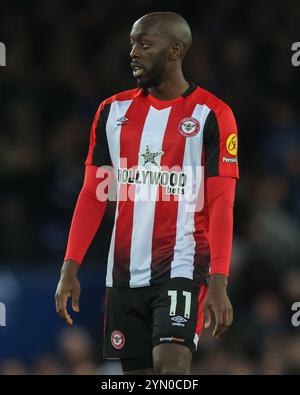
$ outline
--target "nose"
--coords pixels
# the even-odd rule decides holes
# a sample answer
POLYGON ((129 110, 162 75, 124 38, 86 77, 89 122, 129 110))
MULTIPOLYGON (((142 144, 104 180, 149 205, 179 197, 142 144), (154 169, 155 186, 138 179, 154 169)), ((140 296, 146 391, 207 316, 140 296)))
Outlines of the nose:
POLYGON ((133 45, 130 52, 130 56, 132 59, 137 58, 140 56, 138 52, 137 46, 135 45, 133 45))

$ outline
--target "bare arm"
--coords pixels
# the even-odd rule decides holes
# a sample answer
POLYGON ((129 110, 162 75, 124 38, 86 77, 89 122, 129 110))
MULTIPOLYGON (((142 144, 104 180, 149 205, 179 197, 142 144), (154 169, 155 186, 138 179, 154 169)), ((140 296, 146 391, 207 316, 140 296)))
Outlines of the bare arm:
POLYGON ((59 315, 67 324, 72 325, 73 321, 67 310, 67 303, 69 298, 72 297, 72 308, 74 312, 79 312, 80 285, 77 275, 78 271, 80 267, 78 263, 72 260, 66 260, 63 264, 61 270, 61 274, 60 279, 58 283, 55 296, 56 306, 56 311, 59 315))

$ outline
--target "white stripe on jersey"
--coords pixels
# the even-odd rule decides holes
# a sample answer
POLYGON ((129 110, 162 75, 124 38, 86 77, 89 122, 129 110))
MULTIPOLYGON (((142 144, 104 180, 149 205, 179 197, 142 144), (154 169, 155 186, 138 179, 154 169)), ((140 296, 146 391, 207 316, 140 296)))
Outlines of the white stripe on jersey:
MULTIPOLYGON (((135 287, 143 285, 150 285, 152 253, 152 242, 154 218, 158 185, 142 184, 135 185, 135 196, 132 235, 130 257, 130 287, 135 287)), ((163 139, 171 109, 171 107, 162 110, 158 110, 151 106, 147 115, 140 144, 139 152, 144 153, 148 145, 150 152, 157 152, 162 150, 163 139)), ((138 167, 145 170, 143 157, 139 155, 138 167)), ((161 154, 155 158, 156 164, 160 165, 161 154)))
MULTIPOLYGON (((107 122, 106 127, 106 132, 110 155, 113 165, 115 174, 117 180, 117 169, 119 168, 120 160, 120 138, 121 126, 117 120, 125 115, 129 107, 133 100, 127 100, 125 101, 115 101, 111 104, 110 111, 107 122)), ((119 188, 117 188, 117 205, 115 213, 114 225, 111 239, 109 252, 108 257, 107 265, 106 286, 113 286, 113 270, 114 260, 115 238, 116 222, 118 214, 119 188)))
POLYGON ((203 131, 206 120, 210 110, 206 105, 201 105, 197 104, 193 112, 192 117, 197 119, 200 124, 200 131, 195 137, 187 137, 185 147, 183 162, 183 171, 187 173, 192 183, 188 181, 184 198, 178 200, 178 211, 176 228, 176 240, 174 248, 174 256, 171 265, 171 269, 170 278, 183 277, 193 279, 195 246, 196 244, 193 234, 195 230, 195 215, 196 199, 200 188, 203 183, 203 177, 201 165, 203 135, 203 131), (192 200, 191 196, 195 197, 192 200))
POLYGON ((128 100, 124 101, 114 101, 111 105, 109 115, 107 121, 106 128, 106 132, 109 149, 110 155, 115 171, 119 168, 120 160, 120 137, 121 127, 120 123, 118 119, 124 116, 128 110, 129 107, 133 100, 128 100))

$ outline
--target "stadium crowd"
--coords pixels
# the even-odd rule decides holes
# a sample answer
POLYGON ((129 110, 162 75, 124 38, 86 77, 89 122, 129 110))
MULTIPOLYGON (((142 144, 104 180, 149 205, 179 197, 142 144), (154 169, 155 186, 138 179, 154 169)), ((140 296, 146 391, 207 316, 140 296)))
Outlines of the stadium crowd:
MULTIPOLYGON (((63 259, 71 216, 82 182, 84 162, 89 142, 89 130, 98 105, 105 98, 116 92, 134 87, 129 58, 129 34, 132 23, 146 12, 157 10, 171 10, 182 14, 190 23, 193 34, 193 44, 184 64, 185 75, 191 80, 225 100, 234 109, 239 129, 239 155, 240 173, 235 206, 235 232, 229 291, 234 308, 235 322, 224 339, 215 341, 204 331, 195 359, 194 372, 198 374, 300 374, 300 329, 291 325, 291 305, 300 299, 300 112, 299 105, 300 69, 291 64, 291 45, 296 41, 300 15, 299 3, 293 0, 287 3, 255 0, 245 3, 238 0, 180 3, 161 1, 158 8, 155 0, 129 0, 121 4, 115 0, 92 1, 3 1, 0 5, 0 40, 7 46, 7 66, 0 69, 0 268, 10 266, 17 270, 27 264, 55 265, 59 268, 63 259)), ((17 357, 0 361, 1 374, 28 373, 117 374, 121 372, 118 362, 102 362, 94 340, 85 328, 64 329, 58 336, 57 349, 51 354, 36 355, 34 365, 28 366, 17 357)), ((105 266, 115 205, 110 204, 98 235, 86 258, 89 264, 105 266)))

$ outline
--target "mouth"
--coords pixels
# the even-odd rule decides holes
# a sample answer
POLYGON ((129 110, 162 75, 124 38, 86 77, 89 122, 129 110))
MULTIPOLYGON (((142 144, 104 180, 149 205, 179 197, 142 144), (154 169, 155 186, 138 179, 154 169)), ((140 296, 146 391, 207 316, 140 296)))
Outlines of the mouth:
POLYGON ((145 69, 140 65, 136 64, 131 64, 131 65, 133 72, 133 76, 134 78, 138 78, 142 77, 145 73, 145 69))

